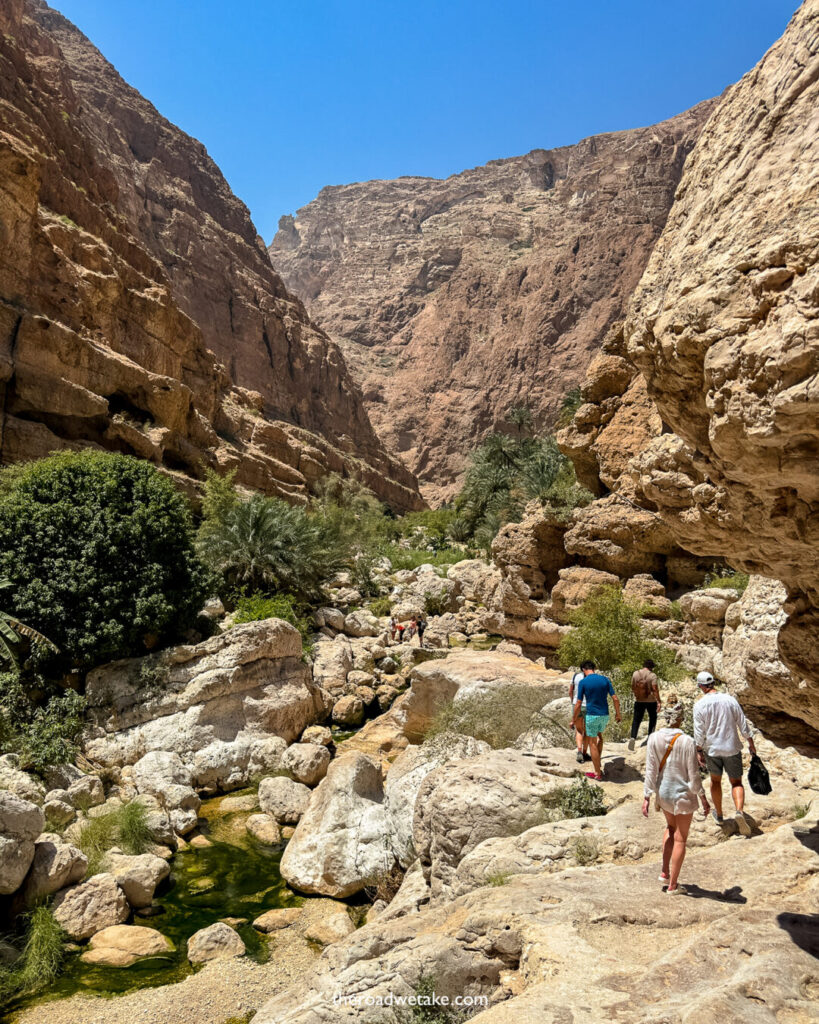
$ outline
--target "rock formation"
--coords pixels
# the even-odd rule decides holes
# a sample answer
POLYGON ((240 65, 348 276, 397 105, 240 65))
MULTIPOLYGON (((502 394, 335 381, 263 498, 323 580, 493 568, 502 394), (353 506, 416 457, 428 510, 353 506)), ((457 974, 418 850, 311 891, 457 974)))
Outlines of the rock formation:
POLYGON ((625 328, 628 357, 639 368, 662 420, 672 431, 652 440, 632 464, 637 487, 659 510, 687 550, 722 556, 736 567, 781 580, 787 588, 789 620, 780 634, 780 647, 790 667, 813 681, 813 702, 819 695, 816 667, 819 656, 819 474, 817 470, 819 431, 815 390, 819 355, 819 121, 819 2, 805 0, 783 36, 756 67, 726 93, 705 128, 686 167, 671 214, 629 307, 625 328))
POLYGON ((352 370, 363 384, 366 403, 379 434, 421 479, 429 497, 451 495, 477 436, 501 422, 510 405, 526 401, 541 420, 553 422, 566 391, 578 384, 608 325, 622 313, 664 223, 686 158, 711 108, 710 101, 654 127, 588 138, 576 145, 494 162, 441 180, 413 177, 326 188, 294 217, 284 217, 269 251, 274 265, 319 323, 342 344, 352 370))
POLYGON ((100 446, 147 458, 186 481, 202 478, 205 466, 237 467, 239 483, 301 502, 317 478, 329 469, 358 476, 398 510, 421 505, 411 474, 387 456, 376 437, 338 348, 310 322, 300 302, 288 294, 272 268, 244 205, 235 197, 203 146, 171 125, 120 77, 80 32, 39 0, 10 0, 0 12, 0 379, 2 386, 0 462, 7 464, 65 447, 100 446))

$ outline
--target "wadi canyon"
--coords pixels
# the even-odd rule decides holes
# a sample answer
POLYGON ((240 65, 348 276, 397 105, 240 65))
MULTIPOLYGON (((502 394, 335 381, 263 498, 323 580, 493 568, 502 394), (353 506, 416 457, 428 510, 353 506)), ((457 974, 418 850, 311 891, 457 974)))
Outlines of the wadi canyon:
MULTIPOLYGON (((185 1024, 461 1021, 808 1024, 819 1016, 819 671, 817 370, 819 334, 819 0, 805 0, 761 62, 721 96, 663 123, 499 161, 441 180, 413 178, 330 187, 281 226, 268 251, 203 147, 165 121, 64 18, 38 0, 12 0, 0 13, 3 102, 0 106, 0 295, 6 354, 0 462, 19 463, 61 448, 97 448, 146 458, 190 495, 201 492, 207 469, 236 470, 235 484, 305 506, 329 475, 366 487, 396 516, 454 496, 475 439, 501 425, 509 405, 530 404, 539 430, 556 427, 564 393, 577 386, 580 401, 555 438, 589 496, 568 512, 531 499, 481 553, 453 541, 444 558, 424 524, 366 565, 333 571, 305 621, 262 616, 246 621, 215 597, 180 642, 94 666, 83 677, 85 716, 79 757, 37 775, 12 752, 0 755, 0 907, 10 918, 46 899, 69 950, 68 966, 49 992, 11 1002, 13 1024, 185 1024), (605 744, 603 778, 590 785, 574 754, 565 645, 599 594, 626 608, 639 637, 674 674, 659 685, 693 712, 696 672, 712 671, 751 717, 774 791, 748 794, 749 838, 730 819, 693 818, 682 895, 673 899, 657 881, 662 815, 641 813, 646 747, 613 726, 605 744), (87 837, 138 804, 145 835, 137 853, 123 830, 90 847, 87 837), (470 1001, 459 1011, 397 1004, 430 992, 470 1001), (427 623, 424 639, 398 636, 391 621, 427 623)), ((0 964, 21 954, 0 942, 0 964)))

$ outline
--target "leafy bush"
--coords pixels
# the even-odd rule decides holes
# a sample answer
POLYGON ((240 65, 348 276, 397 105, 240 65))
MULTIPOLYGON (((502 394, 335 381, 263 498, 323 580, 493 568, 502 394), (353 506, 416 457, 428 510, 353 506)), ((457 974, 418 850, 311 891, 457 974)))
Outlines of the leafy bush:
POLYGON ((343 548, 333 530, 327 528, 320 518, 310 516, 305 510, 277 499, 255 495, 246 501, 241 501, 226 510, 222 519, 212 522, 203 522, 198 539, 199 551, 206 564, 222 576, 227 587, 235 592, 246 590, 270 593, 282 590, 304 600, 320 598, 323 584, 343 567, 345 560, 343 548))
POLYGON ((107 851, 116 846, 128 855, 137 855, 147 852, 152 844, 152 839, 147 823, 147 808, 139 800, 135 800, 85 821, 80 832, 77 844, 88 859, 87 878, 98 872, 104 867, 107 851))
POLYGON ((488 876, 487 880, 487 884, 492 887, 501 887, 507 884, 512 876, 507 872, 499 872, 488 876))
POLYGON ((743 594, 749 582, 749 575, 745 573, 737 572, 731 569, 716 569, 711 573, 707 574, 703 586, 705 588, 727 588, 736 590, 739 595, 743 594))
POLYGON ((595 662, 599 670, 611 676, 621 698, 631 701, 630 681, 632 673, 649 657, 655 662, 655 671, 659 678, 671 681, 682 678, 684 671, 675 662, 674 651, 644 636, 639 607, 626 601, 619 587, 603 586, 592 593, 570 619, 573 629, 564 638, 558 651, 559 663, 565 668, 579 664, 588 659, 595 662))
POLYGON ((600 855, 599 846, 596 840, 592 837, 578 836, 571 845, 571 851, 576 863, 581 866, 586 866, 597 861, 600 855))
POLYGON ((71 689, 59 694, 43 695, 39 703, 33 700, 16 673, 1 673, 0 678, 0 748, 18 754, 21 768, 43 774, 51 765, 72 762, 77 752, 79 737, 83 726, 84 698, 71 689))
POLYGON ((442 591, 437 593, 430 591, 425 591, 423 597, 425 614, 429 616, 439 616, 445 614, 448 609, 449 601, 449 596, 442 591))
POLYGON ((405 548, 394 543, 382 545, 378 553, 390 561, 393 571, 398 571, 403 569, 416 570, 420 565, 429 563, 439 569, 447 567, 470 556, 461 549, 444 548, 434 551, 405 548))
POLYGON ((390 597, 386 595, 377 598, 370 602, 369 609, 375 617, 382 617, 390 614, 392 605, 390 597))
POLYGON ((579 777, 569 786, 558 787, 541 797, 547 819, 552 821, 605 815, 604 792, 601 787, 590 783, 586 777, 579 777))
POLYGON ((20 958, 11 965, 0 964, 0 1008, 17 998, 36 994, 49 986, 57 977, 65 957, 63 942, 65 936, 49 908, 41 904, 25 916, 27 927, 25 944, 20 958))
POLYGON ((290 623, 298 629, 302 637, 303 648, 310 648, 310 636, 314 628, 306 609, 291 594, 278 594, 272 597, 257 593, 241 597, 237 600, 234 621, 236 625, 272 618, 280 618, 290 623))
POLYGON ((564 427, 569 425, 572 421, 578 409, 583 403, 581 388, 577 386, 567 391, 562 402, 558 420, 559 426, 564 427))
POLYGON ((472 1014, 463 1009, 435 1002, 436 988, 437 981, 433 975, 421 975, 414 991, 415 1002, 409 1010, 402 1008, 396 1012, 396 1019, 402 1024, 463 1024, 472 1014))
POLYGON ((148 463, 124 455, 87 451, 60 453, 34 463, 3 471, 0 487, 0 573, 13 584, 12 612, 42 632, 62 650, 60 656, 35 646, 30 660, 37 666, 58 659, 65 668, 86 669, 107 660, 140 653, 166 639, 171 639, 192 625, 209 589, 209 576, 196 557, 192 541, 192 525, 187 504, 169 480, 148 463))
POLYGON ((453 735, 468 736, 485 741, 495 749, 501 749, 509 746, 532 726, 533 721, 547 701, 543 690, 533 685, 520 684, 497 687, 471 694, 448 704, 439 712, 426 733, 424 742, 445 750, 453 735))
POLYGON ((670 619, 676 621, 682 621, 683 618, 680 601, 678 600, 672 600, 670 607, 670 619))

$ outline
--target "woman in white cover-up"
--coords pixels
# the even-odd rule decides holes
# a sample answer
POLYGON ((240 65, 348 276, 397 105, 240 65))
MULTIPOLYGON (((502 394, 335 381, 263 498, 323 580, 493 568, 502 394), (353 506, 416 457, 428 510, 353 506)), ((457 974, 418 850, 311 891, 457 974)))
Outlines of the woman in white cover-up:
POLYGON ((643 813, 647 817, 651 799, 654 795, 658 806, 665 816, 667 826, 663 836, 661 881, 667 885, 666 893, 670 895, 685 892, 677 882, 685 855, 687 839, 693 815, 700 800, 704 814, 708 814, 709 807, 701 779, 694 740, 681 730, 685 709, 672 697, 668 701, 663 711, 664 726, 649 737, 646 758, 643 813))

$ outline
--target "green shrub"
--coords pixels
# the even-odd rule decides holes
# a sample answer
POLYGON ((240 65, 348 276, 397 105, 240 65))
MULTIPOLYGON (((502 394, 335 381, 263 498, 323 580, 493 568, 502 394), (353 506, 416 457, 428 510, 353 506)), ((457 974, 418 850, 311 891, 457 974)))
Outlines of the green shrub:
POLYGON ((439 616, 445 614, 448 608, 450 598, 448 594, 442 591, 437 593, 430 591, 425 591, 423 598, 424 604, 424 611, 427 616, 439 616))
POLYGON ((511 874, 507 872, 499 872, 488 876, 487 879, 487 884, 492 887, 501 887, 507 885, 511 877, 511 874))
POLYGON ((397 544, 383 544, 379 550, 379 554, 388 559, 394 572, 405 569, 412 570, 417 569, 420 565, 428 563, 441 570, 470 556, 461 549, 444 548, 434 551, 404 548, 397 544))
POLYGON ((713 572, 706 575, 703 585, 704 588, 727 588, 736 590, 739 595, 743 594, 749 582, 749 575, 729 569, 715 569, 713 572))
POLYGON ((801 819, 806 816, 810 808, 810 804, 807 802, 795 801, 791 807, 791 813, 794 819, 801 819))
POLYGON ((0 749, 18 754, 21 768, 43 774, 51 765, 72 762, 78 750, 78 741, 82 730, 85 699, 73 690, 40 694, 39 701, 34 700, 16 673, 1 673, 0 678, 0 749))
POLYGON ((561 427, 566 427, 571 423, 578 409, 583 403, 581 388, 577 386, 567 391, 562 402, 557 424, 561 427))
POLYGON ((345 565, 345 554, 338 538, 319 517, 310 516, 304 509, 277 499, 255 495, 246 501, 241 501, 225 510, 222 519, 203 522, 198 535, 198 549, 205 563, 222 577, 226 591, 286 592, 304 600, 321 598, 323 584, 345 565))
POLYGON ((640 608, 626 601, 619 587, 605 586, 594 591, 570 618, 573 628, 564 638, 558 651, 559 663, 566 668, 577 665, 588 659, 594 661, 600 671, 610 676, 621 700, 624 719, 629 715, 633 701, 630 684, 632 673, 650 657, 655 663, 655 671, 659 678, 668 681, 675 681, 683 678, 684 670, 675 661, 675 654, 668 648, 645 637, 640 619, 640 608))
POLYGON ((153 843, 147 823, 147 809, 138 799, 88 819, 83 824, 76 843, 88 859, 87 878, 98 872, 104 868, 107 851, 116 846, 128 855, 137 855, 147 852, 153 843))
POLYGON ((25 944, 20 958, 12 965, 0 965, 0 1009, 18 997, 34 995, 48 987, 57 977, 65 957, 64 934, 49 908, 41 904, 26 915, 27 925, 25 944))
POLYGON ((496 687, 469 695, 446 705, 435 718, 426 733, 424 742, 445 749, 453 736, 470 736, 486 742, 495 749, 502 749, 509 746, 532 726, 547 699, 542 689, 533 685, 520 684, 496 687))
POLYGON ((676 621, 682 621, 683 618, 680 601, 678 600, 672 600, 670 607, 670 619, 676 621))
POLYGON ((599 846, 596 840, 592 837, 578 836, 571 845, 571 852, 577 864, 581 866, 586 866, 597 861, 600 855, 599 846))
POLYGON ((187 504, 171 482, 145 461, 113 453, 87 451, 59 453, 37 462, 3 471, 0 487, 0 573, 13 584, 12 612, 50 638, 61 649, 61 656, 34 647, 30 660, 38 666, 59 659, 65 668, 84 669, 118 657, 143 653, 145 648, 173 638, 193 624, 209 588, 209 577, 193 551, 191 520, 187 504))
POLYGON ((592 784, 584 777, 579 777, 569 786, 556 787, 542 797, 542 801, 547 819, 552 821, 606 815, 604 792, 600 786, 592 784))
POLYGON ((463 1009, 435 1003, 436 987, 437 981, 433 975, 421 975, 415 989, 415 1004, 409 1009, 400 1008, 395 1017, 403 1024, 462 1024, 472 1015, 463 1009))
POLYGON ((390 614, 392 605, 391 598, 385 595, 375 598, 369 605, 369 610, 377 617, 382 617, 390 614))
POLYGON ((314 628, 306 608, 292 594, 278 594, 272 597, 257 593, 237 599, 234 621, 235 625, 272 618, 280 618, 295 626, 301 634, 303 649, 309 649, 311 645, 310 638, 314 628))

